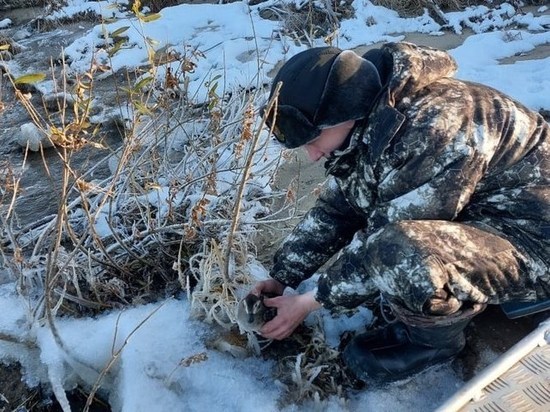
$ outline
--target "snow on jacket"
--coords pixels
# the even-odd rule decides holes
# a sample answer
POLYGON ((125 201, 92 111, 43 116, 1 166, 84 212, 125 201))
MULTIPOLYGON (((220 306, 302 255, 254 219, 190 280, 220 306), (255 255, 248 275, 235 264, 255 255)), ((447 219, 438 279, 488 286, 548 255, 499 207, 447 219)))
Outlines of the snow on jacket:
MULTIPOLYGON (((456 62, 445 52, 404 43, 388 43, 381 49, 391 54, 393 63, 384 93, 368 116, 364 133, 357 127, 349 146, 329 159, 326 164, 329 183, 313 207, 285 240, 275 255, 271 276, 285 285, 295 288, 350 242, 358 231, 367 239, 386 224, 403 220, 442 220, 479 223, 502 235, 536 262, 535 271, 547 273, 550 265, 550 127, 542 117, 511 98, 489 87, 452 78, 456 70, 456 62)), ((317 294, 316 298, 327 307, 346 306, 346 288, 333 288, 342 296, 328 296, 317 294)), ((362 253, 360 248, 345 248, 344 253, 362 253)))

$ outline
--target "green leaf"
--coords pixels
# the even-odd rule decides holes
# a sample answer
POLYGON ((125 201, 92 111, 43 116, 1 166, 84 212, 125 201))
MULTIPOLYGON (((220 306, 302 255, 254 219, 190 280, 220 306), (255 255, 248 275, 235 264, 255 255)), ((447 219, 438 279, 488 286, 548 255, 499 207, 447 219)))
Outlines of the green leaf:
POLYGON ((141 17, 140 20, 147 23, 150 22, 160 19, 162 17, 161 14, 157 13, 141 17))
POLYGON ((119 36, 123 33, 127 31, 130 27, 131 26, 125 26, 118 29, 111 33, 110 34, 111 37, 113 38, 119 36))
POLYGON ((46 75, 42 73, 32 73, 34 74, 29 74, 21 76, 15 79, 14 82, 16 84, 30 84, 34 83, 39 82, 45 79, 46 75))
POLYGON ((125 42, 126 41, 122 40, 115 43, 114 46, 107 50, 108 56, 111 57, 115 55, 122 47, 125 42))
POLYGON ((134 102, 134 105, 138 113, 151 116, 153 115, 153 112, 145 105, 139 102, 134 102))
POLYGON ((134 87, 135 90, 138 91, 153 81, 153 77, 144 77, 146 78, 142 78, 134 87))

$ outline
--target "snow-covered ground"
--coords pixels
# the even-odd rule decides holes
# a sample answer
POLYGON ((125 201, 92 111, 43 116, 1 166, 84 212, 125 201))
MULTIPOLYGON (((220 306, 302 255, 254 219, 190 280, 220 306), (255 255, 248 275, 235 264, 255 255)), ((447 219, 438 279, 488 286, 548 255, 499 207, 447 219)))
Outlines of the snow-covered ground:
MULTIPOLYGON (((19 343, 0 339, 0 361, 18 361, 23 365, 25 378, 30 385, 49 380, 60 403, 68 410, 64 392, 83 382, 91 386, 97 382, 106 365, 115 360, 101 381, 100 393, 108 398, 113 410, 134 411, 276 411, 284 390, 273 378, 273 363, 258 357, 236 358, 206 346, 213 327, 190 318, 190 304, 185 297, 110 313, 94 318, 57 320, 58 332, 66 348, 60 348, 47 326, 28 322, 32 317, 25 301, 19 297, 9 275, 0 271, 0 334, 18 338, 19 343)), ((116 17, 116 22, 96 26, 66 49, 71 71, 87 71, 92 58, 109 64, 112 70, 136 67, 148 62, 144 38, 156 49, 164 47, 183 55, 196 48, 203 53, 194 72, 190 74, 190 92, 198 101, 207 94, 203 81, 221 75, 225 87, 258 85, 269 81, 268 73, 279 62, 306 48, 281 35, 280 22, 260 18, 260 10, 276 3, 272 0, 251 7, 245 3, 180 5, 160 11, 158 20, 141 22, 120 12, 113 7, 114 1, 94 1, 74 0, 52 17, 58 18, 91 8, 109 18, 116 17), (124 46, 109 59, 105 50, 92 54, 95 45, 102 44, 117 30, 127 38, 124 46)), ((449 51, 460 64, 457 77, 490 85, 514 97, 532 109, 550 109, 550 56, 530 55, 536 47, 550 44, 550 13, 546 7, 540 7, 535 14, 518 14, 511 5, 505 4, 495 9, 473 7, 446 15, 456 33, 467 29, 473 32, 462 45, 449 51), (516 63, 502 64, 503 59, 522 56, 516 63)), ((321 403, 286 407, 285 410, 375 410, 379 411, 432 410, 463 384, 448 366, 443 366, 429 371, 406 382, 353 393, 346 401, 333 397, 321 403)), ((418 32, 433 36, 444 36, 443 29, 427 14, 414 18, 400 18, 397 13, 362 0, 355 0, 353 6, 356 11, 354 18, 343 21, 333 43, 343 49, 382 42, 403 40, 403 32, 418 32)), ((341 330, 360 328, 369 313, 361 313, 359 319, 333 319, 321 312, 327 334, 327 341, 335 346, 341 330)), ((0 20, 0 29, 10 26, 9 20, 0 20)), ((14 74, 25 74, 24 68, 13 67, 14 74)), ((266 273, 258 266, 258 278, 266 273)), ((321 40, 315 40, 313 45, 325 45, 321 40)))

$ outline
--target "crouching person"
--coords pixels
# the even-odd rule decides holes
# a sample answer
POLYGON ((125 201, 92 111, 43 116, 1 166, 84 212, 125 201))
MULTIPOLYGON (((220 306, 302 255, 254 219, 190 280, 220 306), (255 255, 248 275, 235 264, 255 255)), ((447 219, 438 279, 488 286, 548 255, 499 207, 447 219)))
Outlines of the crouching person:
POLYGON ((500 304, 510 301, 533 301, 550 298, 550 126, 541 116, 493 88, 452 78, 457 64, 446 52, 405 43, 390 43, 361 55, 331 47, 315 48, 297 54, 283 65, 273 82, 272 95, 281 81, 276 108, 268 115, 268 125, 279 142, 287 148, 303 147, 313 162, 325 157, 329 183, 314 205, 277 250, 269 279, 255 284, 252 294, 274 293, 279 296, 264 301, 267 306, 277 307, 277 316, 262 327, 262 335, 281 340, 289 336, 308 314, 322 306, 333 311, 370 303, 380 294, 389 302, 399 322, 354 337, 342 353, 349 370, 362 380, 397 380, 454 357, 464 348, 464 327, 489 304, 500 304), (301 295, 282 295, 285 287, 295 288, 338 252, 338 259, 321 275, 315 290, 301 295))

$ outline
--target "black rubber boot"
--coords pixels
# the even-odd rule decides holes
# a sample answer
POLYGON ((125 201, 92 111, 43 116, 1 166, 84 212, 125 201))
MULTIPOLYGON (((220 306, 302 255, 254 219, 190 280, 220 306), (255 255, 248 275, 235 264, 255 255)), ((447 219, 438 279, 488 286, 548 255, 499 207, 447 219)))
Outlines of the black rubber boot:
POLYGON ((473 317, 485 309, 483 304, 476 307, 447 316, 423 316, 415 315, 401 307, 396 314, 400 320, 382 329, 358 335, 352 339, 343 352, 343 359, 349 371, 359 380, 373 383, 399 380, 421 371, 428 367, 454 358, 465 347, 464 329, 473 317))

